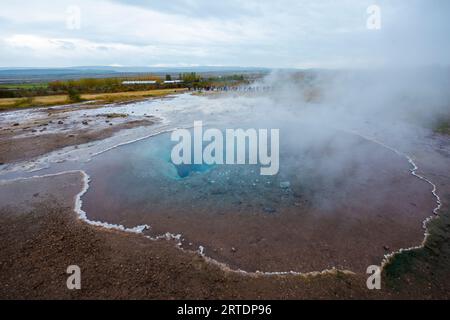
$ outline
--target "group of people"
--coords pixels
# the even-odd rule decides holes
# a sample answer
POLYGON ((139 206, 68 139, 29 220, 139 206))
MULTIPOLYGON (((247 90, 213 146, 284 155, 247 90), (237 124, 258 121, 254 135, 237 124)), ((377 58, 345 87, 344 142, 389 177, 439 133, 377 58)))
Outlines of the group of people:
POLYGON ((226 91, 245 92, 267 92, 273 89, 272 88, 271 86, 218 86, 220 87, 212 86, 208 86, 206 87, 199 87, 193 88, 193 90, 198 91, 221 91, 228 92, 226 91))

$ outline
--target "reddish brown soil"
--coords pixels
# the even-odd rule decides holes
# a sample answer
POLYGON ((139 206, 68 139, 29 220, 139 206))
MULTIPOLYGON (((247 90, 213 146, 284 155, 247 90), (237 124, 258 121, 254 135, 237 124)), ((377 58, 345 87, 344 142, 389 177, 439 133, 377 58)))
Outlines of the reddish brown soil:
MULTIPOLYGON (((288 299, 311 298, 443 298, 448 297, 448 288, 445 281, 417 281, 414 275, 407 274, 405 279, 400 279, 401 290, 389 288, 386 284, 381 291, 368 291, 365 286, 366 274, 346 275, 339 272, 309 277, 295 276, 247 276, 225 271, 214 265, 209 264, 196 254, 179 251, 172 243, 165 241, 155 242, 138 235, 106 230, 88 225, 78 219, 72 209, 74 196, 81 189, 81 176, 77 174, 68 174, 59 176, 28 180, 0 185, 0 299, 80 299, 95 298, 131 299, 135 298, 156 299, 188 298, 192 299, 259 298, 288 299), (82 290, 72 292, 66 288, 66 267, 73 264, 80 266, 82 274, 82 290)), ((417 274, 426 269, 423 265, 417 274)))
POLYGON ((19 137, 15 138, 16 132, 9 133, 2 133, 0 136, 0 163, 6 163, 23 160, 36 157, 64 147, 82 144, 97 140, 101 140, 109 137, 120 130, 153 124, 155 122, 148 120, 140 120, 136 121, 130 121, 126 123, 120 124, 99 130, 89 129, 73 132, 48 134, 31 137, 19 137))
MULTIPOLYGON (((249 189, 251 201, 233 204, 229 196, 205 191, 212 188, 206 185, 175 196, 170 188, 152 189, 148 196, 148 203, 127 202, 128 194, 124 195, 118 180, 108 179, 120 168, 98 165, 91 173, 90 191, 83 197, 83 208, 91 219, 132 226, 147 224, 151 226, 152 235, 170 233, 183 235, 183 247, 194 250, 203 245, 207 256, 224 263, 235 269, 270 272, 311 272, 334 268, 363 272, 371 265, 379 265, 386 254, 397 250, 421 245, 424 237, 423 221, 431 215, 436 203, 429 184, 411 175, 408 160, 386 149, 365 141, 367 163, 354 174, 348 173, 339 176, 339 186, 320 184, 326 190, 315 193, 316 201, 300 194, 295 203, 278 199, 274 201, 276 212, 270 213, 264 212, 258 202, 259 195, 249 189)), ((299 175, 290 177, 302 181, 299 175)), ((232 192, 221 187, 224 192, 232 192)), ((265 195, 274 196, 266 191, 265 195)))

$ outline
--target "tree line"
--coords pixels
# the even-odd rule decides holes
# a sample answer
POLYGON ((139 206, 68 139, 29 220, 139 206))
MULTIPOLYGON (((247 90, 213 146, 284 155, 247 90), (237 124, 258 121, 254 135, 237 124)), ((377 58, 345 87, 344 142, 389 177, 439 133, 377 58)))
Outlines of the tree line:
POLYGON ((18 98, 65 94, 75 97, 77 94, 126 92, 146 90, 172 88, 202 88, 223 85, 235 85, 246 81, 244 75, 233 75, 204 77, 194 72, 182 73, 174 76, 169 74, 164 77, 149 75, 144 75, 139 77, 117 78, 91 78, 68 80, 59 80, 50 82, 46 85, 27 86, 21 87, 20 85, 15 88, 0 88, 0 98, 18 98), (154 84, 123 84, 124 81, 141 81, 145 81, 152 80, 157 82, 154 84), (165 84, 163 80, 182 80, 182 83, 177 83, 165 84))

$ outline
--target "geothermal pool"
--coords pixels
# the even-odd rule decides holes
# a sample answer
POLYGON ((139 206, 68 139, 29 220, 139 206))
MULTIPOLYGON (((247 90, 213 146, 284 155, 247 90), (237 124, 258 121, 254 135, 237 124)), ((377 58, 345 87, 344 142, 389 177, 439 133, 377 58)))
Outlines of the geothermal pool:
MULTIPOLYGON (((221 128, 234 128, 258 126, 280 128, 280 170, 276 176, 261 176, 259 165, 211 165, 177 166, 172 163, 170 153, 176 143, 171 141, 170 133, 162 133, 108 150, 92 157, 90 161, 68 161, 54 164, 38 173, 43 174, 82 169, 90 178, 89 187, 82 197, 82 208, 89 220, 121 225, 130 228, 140 225, 151 226, 143 233, 154 238, 165 234, 180 235, 176 242, 181 248, 196 251, 201 247, 205 255, 234 269, 270 272, 308 272, 336 268, 364 272, 369 265, 379 265, 384 255, 402 248, 420 245, 424 237, 423 221, 432 214, 435 203, 429 184, 410 174, 411 165, 405 158, 382 146, 353 134, 342 131, 301 125, 293 119, 280 122, 247 119, 239 121, 235 114, 227 112, 213 115, 202 113, 203 117, 221 128)), ((182 116, 178 110, 173 114, 177 121, 172 128, 182 125, 188 126, 194 116, 182 116)))
POLYGON ((260 176, 258 165, 204 165, 180 168, 171 163, 170 152, 173 145, 167 133, 114 149, 100 155, 82 168, 92 179, 88 192, 82 197, 83 209, 88 215, 89 219, 132 227, 145 224, 151 227, 146 233, 154 237, 168 232, 175 235, 181 234, 178 245, 185 249, 196 250, 202 246, 206 255, 233 268, 249 271, 292 271, 307 272, 335 267, 345 269, 363 271, 368 265, 379 264, 384 254, 389 251, 420 244, 423 238, 422 221, 430 215, 434 204, 427 184, 410 175, 408 162, 392 152, 370 142, 343 133, 335 135, 333 146, 291 149, 281 148, 280 171, 277 176, 260 176), (330 163, 347 152, 347 143, 354 145, 352 162, 336 163, 331 171, 330 163))

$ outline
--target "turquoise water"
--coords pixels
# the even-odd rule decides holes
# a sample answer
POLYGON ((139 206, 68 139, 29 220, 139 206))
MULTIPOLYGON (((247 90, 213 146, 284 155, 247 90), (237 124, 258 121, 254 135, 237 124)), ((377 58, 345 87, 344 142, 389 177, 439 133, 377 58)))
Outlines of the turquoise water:
POLYGON ((120 147, 98 156, 85 166, 84 170, 93 178, 88 192, 83 198, 83 206, 88 213, 100 219, 106 211, 109 221, 124 223, 121 217, 126 218, 125 224, 132 225, 136 222, 133 216, 159 211, 164 212, 168 210, 179 212, 184 212, 193 208, 200 211, 207 209, 213 214, 240 207, 250 206, 262 212, 269 213, 275 213, 278 207, 287 203, 294 203, 300 192, 299 185, 291 181, 287 182, 282 179, 283 174, 272 176, 260 176, 260 165, 209 165, 205 164, 181 165, 174 165, 170 157, 172 148, 176 143, 171 141, 169 133, 161 135, 120 147))
POLYGON ((177 173, 180 178, 184 178, 188 177, 193 173, 199 172, 197 173, 205 172, 211 169, 212 167, 211 165, 203 164, 186 164, 176 165, 174 164, 177 170, 177 173))
MULTIPOLYGON (((180 246, 194 250, 204 246, 208 256, 243 270, 284 271, 294 270, 305 271, 321 270, 333 266, 347 268, 348 260, 362 268, 372 262, 372 251, 382 258, 384 252, 383 245, 398 248, 410 243, 408 235, 414 233, 404 227, 404 215, 411 216, 411 209, 405 210, 405 204, 414 203, 416 212, 426 212, 423 207, 429 197, 428 185, 424 185, 410 174, 408 163, 390 151, 352 136, 341 134, 325 137, 328 143, 315 143, 319 138, 299 132, 287 134, 280 133, 280 172, 273 176, 260 176, 260 165, 174 165, 171 160, 171 151, 176 142, 172 142, 169 134, 162 134, 115 148, 93 157, 89 162, 74 162, 54 163, 50 169, 40 171, 40 175, 71 170, 83 170, 90 176, 89 189, 82 197, 82 207, 89 220, 122 225, 129 228, 145 224, 152 228, 145 233, 156 237, 166 233, 181 234, 180 246), (388 242, 383 234, 386 227, 401 233, 394 242, 388 242), (381 236, 372 225, 384 219, 390 223, 383 225, 381 236), (361 257, 354 258, 355 252, 361 253, 361 257), (358 248, 349 251, 349 244, 358 248), (303 143, 308 138, 314 141, 303 143), (427 199, 420 200, 424 194, 427 199)), ((423 234, 420 216, 417 225, 419 235, 423 234)))

